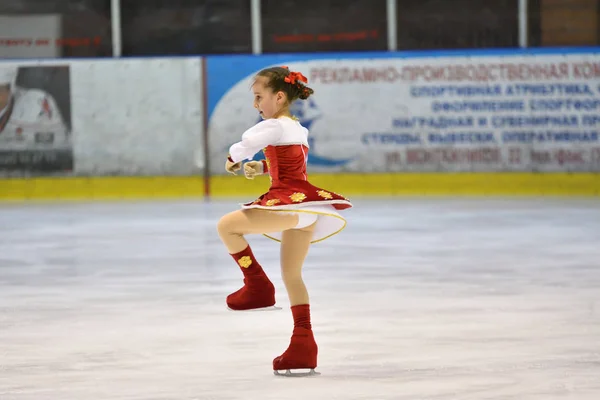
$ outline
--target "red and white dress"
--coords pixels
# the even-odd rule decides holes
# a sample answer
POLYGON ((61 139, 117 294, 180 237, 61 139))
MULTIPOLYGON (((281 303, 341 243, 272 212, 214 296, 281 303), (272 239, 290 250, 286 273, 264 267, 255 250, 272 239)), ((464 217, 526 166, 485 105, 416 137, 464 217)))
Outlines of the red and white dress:
MULTIPOLYGON (((309 183, 307 177, 308 139, 308 130, 296 120, 288 117, 281 117, 277 119, 268 119, 260 122, 245 132, 241 141, 232 145, 230 149, 230 158, 236 163, 245 160, 249 160, 262 149, 266 158, 263 162, 264 172, 270 175, 271 185, 268 191, 252 202, 243 204, 241 208, 248 209, 255 208, 278 212, 310 213, 318 216, 312 243, 321 241, 338 233, 346 227, 346 220, 336 211, 353 207, 349 200, 338 194, 315 186, 309 183)), ((264 235, 280 242, 282 232, 272 232, 264 235)))

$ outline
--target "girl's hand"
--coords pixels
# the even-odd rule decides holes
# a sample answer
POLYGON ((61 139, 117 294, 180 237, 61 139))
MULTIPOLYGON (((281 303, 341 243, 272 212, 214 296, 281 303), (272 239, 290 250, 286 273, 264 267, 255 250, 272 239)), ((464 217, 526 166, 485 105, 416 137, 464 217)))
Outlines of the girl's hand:
POLYGON ((254 179, 255 176, 264 174, 263 173, 263 165, 261 161, 250 161, 244 164, 244 173, 246 178, 249 179, 254 179))
POLYGON ((232 158, 228 156, 227 161, 226 159, 225 167, 226 171, 234 175, 236 175, 239 170, 241 169, 241 162, 234 163, 231 159, 232 158))

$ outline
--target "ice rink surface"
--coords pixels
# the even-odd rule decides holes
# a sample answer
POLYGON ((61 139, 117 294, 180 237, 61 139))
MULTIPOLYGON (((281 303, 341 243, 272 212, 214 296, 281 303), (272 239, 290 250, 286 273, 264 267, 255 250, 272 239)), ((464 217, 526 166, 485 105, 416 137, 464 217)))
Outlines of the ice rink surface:
POLYGON ((563 199, 425 199, 357 200, 354 208, 344 213, 350 223, 344 232, 312 247, 305 266, 305 277, 311 296, 312 321, 319 348, 319 377, 285 378, 272 376, 271 360, 287 348, 293 322, 278 268, 278 243, 256 235, 249 238, 255 254, 278 288, 277 301, 282 311, 243 313, 227 311, 224 297, 241 286, 243 276, 218 239, 215 226, 220 215, 237 208, 237 202, 172 202, 0 205, 0 400, 7 400, 178 399, 224 400, 237 399, 277 400, 312 399, 375 400, 407 399, 600 400, 600 201, 563 199))

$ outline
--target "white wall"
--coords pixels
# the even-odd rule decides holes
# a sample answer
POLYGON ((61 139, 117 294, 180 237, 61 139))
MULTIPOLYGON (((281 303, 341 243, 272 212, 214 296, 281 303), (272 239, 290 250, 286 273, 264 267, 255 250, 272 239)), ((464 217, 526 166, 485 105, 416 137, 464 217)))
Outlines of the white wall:
POLYGON ((199 59, 132 59, 134 60, 77 62, 72 64, 72 91, 75 139, 74 146, 76 173, 88 175, 124 174, 135 175, 185 175, 195 173, 194 152, 202 144, 202 108, 201 67, 199 59))
MULTIPOLYGON (((36 80, 54 88, 45 94, 71 98, 62 104, 65 120, 70 109, 72 130, 71 145, 73 161, 73 171, 66 174, 83 175, 187 175, 200 173, 194 161, 195 153, 202 153, 203 111, 202 75, 200 58, 127 59, 27 61, 16 62, 0 62, 0 68, 18 65, 22 72, 32 66, 36 68, 34 75, 43 77, 36 80), (51 70, 52 66, 68 66, 70 78, 59 82, 66 88, 58 87, 51 70)), ((27 108, 31 122, 43 126, 43 121, 35 119, 38 113, 39 101, 33 100, 19 108, 27 108)), ((5 155, 13 151, 16 141, 6 144, 0 136, 0 148, 5 155)), ((47 151, 34 144, 25 151, 47 151)), ((65 149, 55 157, 65 157, 65 149)), ((13 132, 20 128, 13 123, 13 132)), ((3 134, 5 138, 11 133, 6 130, 3 134)), ((16 111, 12 118, 18 119, 16 111)), ((57 170, 56 174, 64 174, 57 170)))

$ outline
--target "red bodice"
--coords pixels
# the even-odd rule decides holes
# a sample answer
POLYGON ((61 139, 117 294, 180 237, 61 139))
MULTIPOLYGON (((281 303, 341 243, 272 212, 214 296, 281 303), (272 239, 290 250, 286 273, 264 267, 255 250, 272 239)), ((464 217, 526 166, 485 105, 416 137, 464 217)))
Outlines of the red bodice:
POLYGON ((308 149, 305 145, 293 144, 294 145, 272 146, 267 146, 264 150, 268 172, 271 178, 271 184, 273 188, 284 186, 286 182, 298 180, 303 181, 307 181, 307 168, 308 149))

